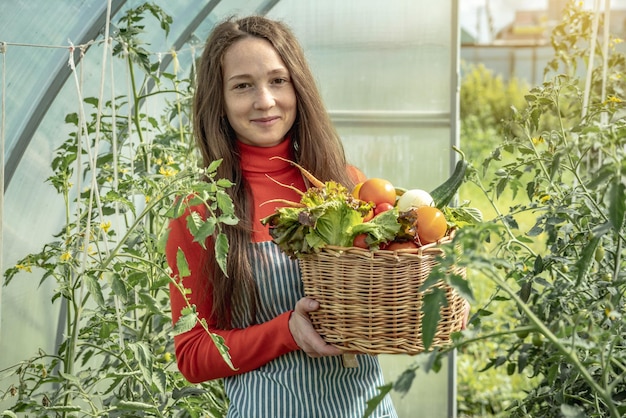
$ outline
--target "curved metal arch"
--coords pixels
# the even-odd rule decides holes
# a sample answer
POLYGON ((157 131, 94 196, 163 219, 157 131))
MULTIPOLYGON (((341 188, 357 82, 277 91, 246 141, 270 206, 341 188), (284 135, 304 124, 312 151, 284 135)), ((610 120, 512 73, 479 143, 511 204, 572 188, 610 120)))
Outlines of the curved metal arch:
MULTIPOLYGON (((40 124, 52 103, 71 74, 71 69, 63 63, 59 63, 58 67, 44 94, 28 119, 16 142, 10 155, 5 164, 4 190, 7 190, 23 156, 40 124)), ((178 50, 191 38, 194 32, 222 0, 211 0, 200 10, 174 43, 173 47, 178 50)), ((94 39, 102 32, 107 16, 106 4, 103 4, 100 14, 93 22, 78 38, 78 45, 84 44, 94 39)), ((266 14, 281 0, 267 0, 258 7, 255 12, 262 15, 266 14)), ((127 0, 112 0, 111 15, 115 15, 123 7, 127 0)), ((165 70, 171 63, 172 57, 168 54, 160 65, 161 70, 165 70)), ((81 58, 78 54, 74 59, 77 64, 81 58)), ((154 86, 149 85, 146 90, 150 91, 154 86)))

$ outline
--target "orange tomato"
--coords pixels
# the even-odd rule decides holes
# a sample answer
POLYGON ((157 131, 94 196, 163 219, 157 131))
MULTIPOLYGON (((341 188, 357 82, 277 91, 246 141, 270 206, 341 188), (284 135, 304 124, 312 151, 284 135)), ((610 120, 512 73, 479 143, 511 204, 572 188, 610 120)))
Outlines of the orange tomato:
POLYGON ((396 199, 396 190, 392 183, 387 180, 378 178, 370 178, 363 182, 358 191, 358 199, 368 202, 372 202, 376 205, 383 203, 388 203, 394 206, 396 199))
POLYGON ((429 206, 423 206, 416 209, 416 219, 417 233, 419 240, 422 245, 438 241, 444 237, 447 230, 447 222, 442 211, 435 207, 429 206))

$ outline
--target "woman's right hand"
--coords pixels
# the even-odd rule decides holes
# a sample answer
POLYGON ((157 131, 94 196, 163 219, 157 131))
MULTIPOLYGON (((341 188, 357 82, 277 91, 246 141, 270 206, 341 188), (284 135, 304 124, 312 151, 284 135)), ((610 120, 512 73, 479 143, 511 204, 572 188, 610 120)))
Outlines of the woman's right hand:
POLYGON ((326 356, 334 356, 343 354, 344 351, 325 342, 320 335, 316 332, 311 323, 309 313, 319 309, 319 303, 312 298, 304 297, 297 302, 293 312, 289 320, 289 328, 294 339, 297 344, 308 356, 316 358, 326 356))

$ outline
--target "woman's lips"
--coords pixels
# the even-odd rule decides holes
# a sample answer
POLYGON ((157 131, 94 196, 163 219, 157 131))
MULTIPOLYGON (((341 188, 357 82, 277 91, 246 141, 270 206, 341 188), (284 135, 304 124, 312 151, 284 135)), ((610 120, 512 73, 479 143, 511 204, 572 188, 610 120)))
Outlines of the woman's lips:
POLYGON ((276 116, 271 116, 273 117, 266 117, 254 119, 252 119, 252 122, 259 125, 266 126, 272 125, 272 124, 280 119, 280 118, 276 116))

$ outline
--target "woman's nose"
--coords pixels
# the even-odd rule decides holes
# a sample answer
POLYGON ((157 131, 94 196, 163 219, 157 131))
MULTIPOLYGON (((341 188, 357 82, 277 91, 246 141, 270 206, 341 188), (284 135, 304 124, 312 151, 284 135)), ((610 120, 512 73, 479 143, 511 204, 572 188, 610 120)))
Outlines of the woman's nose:
POLYGON ((260 109, 265 109, 273 107, 275 104, 275 100, 273 95, 271 91, 267 86, 262 88, 258 89, 258 93, 255 99, 255 108, 260 109))

